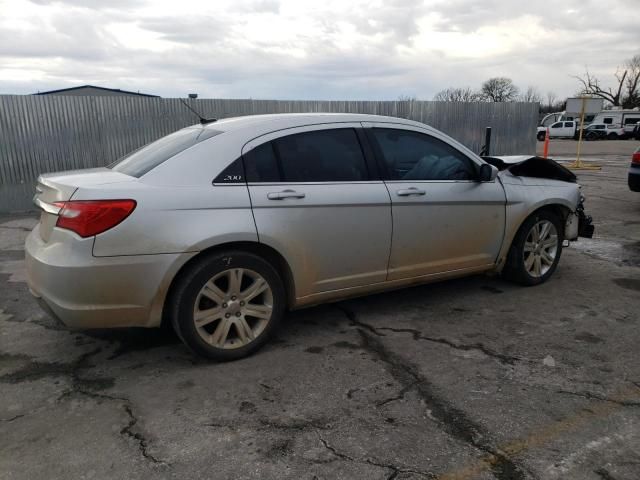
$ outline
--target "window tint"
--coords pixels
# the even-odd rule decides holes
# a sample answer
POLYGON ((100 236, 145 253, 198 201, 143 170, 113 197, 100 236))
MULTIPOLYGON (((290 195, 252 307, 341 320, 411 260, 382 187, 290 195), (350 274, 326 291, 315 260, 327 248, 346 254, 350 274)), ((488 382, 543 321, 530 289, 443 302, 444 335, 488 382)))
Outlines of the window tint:
POLYGON ((280 176, 272 142, 268 142, 253 149, 244 155, 244 159, 247 179, 248 182, 280 182, 280 176))
POLYGON ((428 135, 412 131, 395 129, 373 128, 372 133, 375 140, 380 148, 390 180, 471 180, 477 177, 476 170, 472 161, 456 149, 442 141, 428 135))
POLYGON ((558 122, 554 124, 550 127, 553 128, 561 128, 563 127, 563 123, 562 122, 558 122))
POLYGON ((564 122, 564 127, 574 127, 574 123, 572 122, 564 122))
POLYGON ((613 122, 613 118, 611 117, 606 117, 603 119, 603 123, 606 124, 612 124, 613 122))
POLYGON ((222 133, 221 131, 199 128, 188 128, 173 133, 147 145, 127 155, 109 166, 112 170, 136 177, 140 177, 165 161, 192 146, 202 141, 222 133))
POLYGON ((329 129, 295 134, 280 138, 273 141, 283 181, 292 182, 349 181, 360 181, 369 179, 365 161, 355 130, 351 129, 329 129))

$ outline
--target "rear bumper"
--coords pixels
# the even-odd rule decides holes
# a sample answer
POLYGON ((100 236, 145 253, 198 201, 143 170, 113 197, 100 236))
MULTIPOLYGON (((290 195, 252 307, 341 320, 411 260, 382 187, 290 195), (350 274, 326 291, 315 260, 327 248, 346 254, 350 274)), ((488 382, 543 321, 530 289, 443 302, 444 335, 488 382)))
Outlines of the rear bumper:
POLYGON ((69 327, 80 328, 102 328, 140 326, 146 327, 159 325, 164 297, 175 272, 183 262, 184 255, 172 254, 107 257, 93 257, 91 252, 94 241, 45 242, 41 239, 38 226, 28 236, 25 245, 25 256, 28 284, 32 293, 49 313, 69 327))

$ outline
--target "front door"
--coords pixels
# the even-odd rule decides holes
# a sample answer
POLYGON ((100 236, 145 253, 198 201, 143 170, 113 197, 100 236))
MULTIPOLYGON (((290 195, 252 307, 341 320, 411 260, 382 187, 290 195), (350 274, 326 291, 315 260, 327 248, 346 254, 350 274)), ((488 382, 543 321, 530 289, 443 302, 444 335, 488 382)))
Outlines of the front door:
POLYGON ((438 134, 391 124, 369 124, 368 135, 380 161, 392 204, 393 232, 388 279, 393 280, 454 271, 479 270, 494 264, 502 244, 505 221, 505 193, 499 181, 479 182, 478 177, 480 162, 450 143, 446 137, 438 138, 438 134))
POLYGON ((344 124, 317 125, 277 132, 258 138, 245 146, 243 154, 249 191, 260 242, 271 246, 283 255, 291 268, 296 287, 296 297, 300 298, 320 292, 361 286, 385 281, 391 241, 391 206, 386 187, 381 180, 372 180, 356 129, 361 124, 344 124))

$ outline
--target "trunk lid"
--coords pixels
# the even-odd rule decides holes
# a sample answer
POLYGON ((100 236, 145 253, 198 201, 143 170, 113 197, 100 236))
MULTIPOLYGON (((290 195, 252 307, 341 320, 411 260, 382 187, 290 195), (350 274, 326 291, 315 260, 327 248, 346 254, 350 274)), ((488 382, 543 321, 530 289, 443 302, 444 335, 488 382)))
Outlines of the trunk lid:
POLYGON ((60 209, 55 203, 70 200, 75 192, 80 187, 84 187, 114 183, 138 181, 136 178, 103 167, 99 168, 68 171, 55 173, 43 174, 38 177, 35 194, 33 200, 34 204, 41 210, 40 225, 40 235, 43 241, 48 242, 57 220, 60 209))

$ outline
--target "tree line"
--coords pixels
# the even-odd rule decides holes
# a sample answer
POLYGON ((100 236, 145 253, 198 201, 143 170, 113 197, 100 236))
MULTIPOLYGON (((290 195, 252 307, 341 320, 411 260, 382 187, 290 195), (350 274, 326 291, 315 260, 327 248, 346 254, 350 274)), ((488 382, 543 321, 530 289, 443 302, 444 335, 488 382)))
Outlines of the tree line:
MULTIPOLYGON (((506 77, 494 77, 483 82, 478 90, 468 87, 454 87, 445 89, 437 93, 432 100, 439 101, 462 102, 512 102, 516 101, 540 103, 541 112, 548 112, 564 110, 565 102, 560 100, 554 92, 548 92, 544 97, 535 86, 529 86, 523 90, 517 87, 511 79, 506 77)), ((622 66, 617 68, 613 76, 615 80, 610 87, 604 87, 600 79, 589 72, 588 67, 583 75, 574 76, 579 86, 575 96, 586 96, 604 99, 606 105, 627 108, 640 107, 640 53, 625 61, 622 66)))

